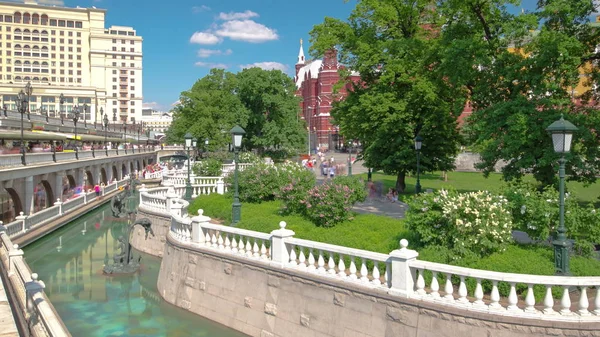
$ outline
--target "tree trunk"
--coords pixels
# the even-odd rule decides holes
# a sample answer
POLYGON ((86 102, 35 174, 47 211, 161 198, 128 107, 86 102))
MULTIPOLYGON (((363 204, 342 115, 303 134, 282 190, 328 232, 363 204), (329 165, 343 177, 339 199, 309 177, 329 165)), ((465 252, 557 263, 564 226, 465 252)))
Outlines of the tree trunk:
POLYGON ((406 172, 404 171, 398 173, 397 178, 396 185, 396 189, 398 193, 404 193, 404 192, 406 188, 406 184, 405 180, 406 176, 406 172))

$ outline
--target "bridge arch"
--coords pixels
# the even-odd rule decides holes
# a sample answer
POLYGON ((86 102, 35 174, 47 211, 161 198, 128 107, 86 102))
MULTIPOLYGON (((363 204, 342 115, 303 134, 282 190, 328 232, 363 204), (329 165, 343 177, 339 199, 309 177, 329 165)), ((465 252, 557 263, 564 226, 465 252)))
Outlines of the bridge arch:
POLYGON ((41 180, 41 185, 43 186, 46 198, 46 202, 43 208, 45 208, 53 206, 55 199, 56 201, 55 197, 54 192, 51 185, 49 181, 45 180, 41 180))
POLYGON ((86 191, 89 189, 93 188, 93 187, 95 183, 93 175, 90 170, 86 170, 85 172, 86 182, 84 185, 85 191, 86 191))
POLYGON ((17 192, 14 188, 5 188, 5 189, 9 195, 12 201, 12 204, 14 211, 10 218, 6 221, 12 221, 16 216, 20 214, 20 212, 23 212, 23 209, 22 202, 17 192))
POLYGON ((127 175, 127 168, 124 162, 122 165, 122 173, 121 178, 122 178, 127 175))
POLYGON ((129 165, 130 167, 130 174, 134 174, 132 173, 135 172, 134 164, 132 160, 129 164, 131 165, 129 165))
POLYGON ((114 165, 112 165, 112 173, 113 179, 119 180, 120 178, 118 174, 118 171, 116 166, 114 165))
POLYGON ((105 184, 106 186, 108 183, 107 174, 105 169, 103 166, 101 169, 100 167, 101 182, 105 184))

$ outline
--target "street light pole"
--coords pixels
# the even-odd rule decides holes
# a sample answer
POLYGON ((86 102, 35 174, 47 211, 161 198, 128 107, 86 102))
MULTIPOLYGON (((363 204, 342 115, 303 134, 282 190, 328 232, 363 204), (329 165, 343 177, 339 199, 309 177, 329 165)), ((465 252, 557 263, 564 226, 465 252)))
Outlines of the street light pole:
POLYGON ((21 157, 22 165, 26 165, 25 153, 24 140, 24 127, 23 120, 26 108, 26 104, 29 104, 27 103, 25 94, 23 90, 21 90, 18 95, 17 98, 17 108, 21 115, 21 119, 20 146, 21 157))
POLYGON ((65 99, 63 94, 61 92, 59 99, 60 106, 59 107, 60 111, 61 125, 64 125, 63 104, 64 106, 65 99))
POLYGON ((239 199, 238 180, 238 172, 239 152, 242 142, 242 138, 245 133, 244 129, 237 125, 230 130, 230 132, 232 135, 232 144, 234 148, 234 158, 235 162, 234 177, 234 198, 232 206, 232 225, 236 225, 241 219, 241 204, 239 199))
POLYGON ((555 270, 555 274, 565 276, 570 274, 569 249, 569 242, 567 241, 564 217, 564 193, 565 165, 566 161, 565 154, 570 152, 572 137, 574 132, 577 131, 577 127, 568 121, 561 116, 560 120, 553 122, 546 130, 551 134, 555 153, 560 153, 559 166, 559 226, 557 230, 557 234, 553 243, 554 248, 555 270))
POLYGON ((192 188, 190 178, 190 149, 192 145, 192 140, 193 136, 188 132, 184 136, 186 148, 187 149, 188 161, 187 180, 185 190, 185 194, 184 199, 188 201, 192 201, 192 188))
POLYGON ((79 159, 78 155, 77 136, 77 124, 79 117, 79 107, 77 106, 76 105, 73 109, 73 118, 75 134, 74 136, 75 140, 75 151, 76 159, 79 159))
MULTIPOLYGON (((107 157, 108 155, 107 138, 108 122, 109 124, 109 122, 107 114, 104 114, 104 118, 103 121, 104 125, 105 141, 104 148, 105 146, 105 153, 107 157)), ((102 114, 102 107, 100 111, 102 114)))
POLYGON ((33 92, 33 89, 30 81, 29 80, 25 87, 25 93, 27 96, 27 105, 26 109, 27 109, 28 120, 30 120, 30 108, 29 101, 30 103, 30 98, 33 92))
POLYGON ((420 174, 420 154, 423 140, 419 133, 415 139, 415 144, 414 142, 416 153, 417 151, 417 181, 415 187, 415 193, 419 194, 420 192, 421 194, 420 174))

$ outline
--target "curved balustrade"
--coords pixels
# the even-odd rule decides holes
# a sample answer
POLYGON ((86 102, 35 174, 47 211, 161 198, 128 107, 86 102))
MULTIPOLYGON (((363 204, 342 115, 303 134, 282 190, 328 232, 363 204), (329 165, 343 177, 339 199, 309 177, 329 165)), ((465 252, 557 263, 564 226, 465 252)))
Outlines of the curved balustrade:
MULTIPOLYGON (((35 153, 26 153, 25 158, 27 165, 37 165, 45 163, 51 163, 55 162, 54 158, 55 156, 57 162, 61 162, 73 160, 77 160, 76 154, 73 150, 72 152, 56 152, 54 157, 51 152, 35 153)), ((0 168, 23 167, 21 154, 4 154, 0 156, 0 168)), ((107 157, 105 150, 97 150, 93 151, 89 150, 80 150, 78 153, 79 159, 83 159, 102 158, 107 157)), ((117 149, 113 150, 108 150, 108 157, 124 156, 127 155, 123 149, 117 155, 117 149)), ((129 156, 134 153, 128 152, 129 156)), ((136 151, 137 154, 141 153, 136 151)))
MULTIPOLYGON (((496 315, 549 320, 578 322, 583 321, 600 322, 600 277, 543 276, 493 272, 460 267, 417 260, 418 253, 407 248, 408 242, 401 239, 399 250, 384 254, 294 238, 294 232, 285 228, 285 222, 280 223, 280 228, 268 234, 210 223, 210 218, 203 216, 201 209, 198 216, 188 217, 180 205, 167 211, 160 209, 166 217, 171 217, 171 229, 168 235, 182 244, 196 248, 200 247, 259 261, 283 268, 288 268, 309 274, 341 280, 374 290, 419 301, 429 301, 462 309, 496 315), (545 289, 543 300, 535 301, 533 287, 545 289), (552 287, 561 288, 561 299, 556 301, 552 296, 552 287), (499 287, 507 283, 509 295, 501 298, 499 287), (525 285, 527 290, 520 298, 516 293, 519 283, 525 285), (474 288, 470 294, 467 285, 474 284, 474 288), (484 292, 488 283, 491 290, 484 292)), ((187 204, 184 200, 178 201, 176 188, 171 187, 173 205, 187 204)), ((164 193, 165 188, 147 190, 148 194, 160 192, 164 193)), ((141 200, 141 205, 153 202, 149 198, 141 200)))

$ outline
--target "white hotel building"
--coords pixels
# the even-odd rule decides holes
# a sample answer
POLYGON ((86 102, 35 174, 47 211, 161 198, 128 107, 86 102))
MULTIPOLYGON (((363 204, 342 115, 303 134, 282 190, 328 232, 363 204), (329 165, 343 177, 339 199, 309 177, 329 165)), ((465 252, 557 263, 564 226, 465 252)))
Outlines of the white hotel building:
POLYGON ((32 112, 48 112, 50 116, 59 116, 60 111, 68 113, 77 105, 87 104, 89 108, 84 117, 89 121, 102 121, 101 110, 108 115, 110 121, 140 121, 142 114, 142 39, 133 28, 120 26, 105 27, 106 10, 94 8, 71 8, 41 5, 31 0, 25 0, 25 3, 0 2, 0 108, 5 106, 10 110, 16 110, 16 96, 28 81, 34 87, 29 106, 32 112), (64 105, 60 106, 59 97, 64 94, 64 105))

